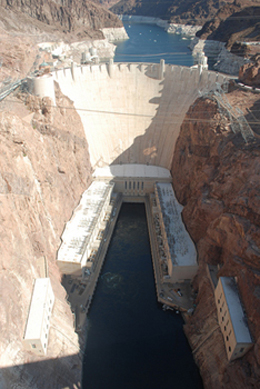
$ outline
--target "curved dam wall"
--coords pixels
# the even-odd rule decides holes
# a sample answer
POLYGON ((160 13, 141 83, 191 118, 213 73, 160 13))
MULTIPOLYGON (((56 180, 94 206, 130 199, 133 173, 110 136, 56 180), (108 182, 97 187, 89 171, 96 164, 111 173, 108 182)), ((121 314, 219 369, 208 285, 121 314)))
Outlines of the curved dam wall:
POLYGON ((62 92, 74 101, 74 105, 81 117, 89 147, 91 162, 93 168, 116 164, 127 163, 150 164, 170 169, 176 140, 179 134, 180 126, 189 107, 199 95, 214 88, 217 82, 221 84, 225 81, 226 76, 210 71, 204 70, 200 73, 199 69, 171 65, 135 63, 109 63, 111 64, 91 65, 70 68, 54 72, 54 80, 58 82, 62 92))

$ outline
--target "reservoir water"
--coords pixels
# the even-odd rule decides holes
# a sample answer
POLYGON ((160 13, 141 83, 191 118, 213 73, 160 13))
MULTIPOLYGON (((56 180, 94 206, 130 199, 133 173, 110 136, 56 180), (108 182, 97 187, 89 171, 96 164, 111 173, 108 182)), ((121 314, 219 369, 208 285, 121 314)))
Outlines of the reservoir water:
POLYGON ((123 204, 97 287, 87 320, 87 336, 83 367, 82 388, 88 389, 199 389, 203 387, 198 370, 193 360, 191 351, 182 329, 183 323, 181 316, 172 311, 163 311, 161 306, 157 303, 145 211, 144 204, 123 204))
POLYGON ((142 23, 125 22, 124 25, 129 37, 129 40, 123 41, 118 43, 114 60, 116 62, 148 62, 159 63, 161 59, 165 59, 165 63, 188 66, 192 66, 193 64, 192 52, 188 47, 191 39, 184 38, 180 35, 170 34, 165 31, 161 28, 155 25, 141 24, 142 23))

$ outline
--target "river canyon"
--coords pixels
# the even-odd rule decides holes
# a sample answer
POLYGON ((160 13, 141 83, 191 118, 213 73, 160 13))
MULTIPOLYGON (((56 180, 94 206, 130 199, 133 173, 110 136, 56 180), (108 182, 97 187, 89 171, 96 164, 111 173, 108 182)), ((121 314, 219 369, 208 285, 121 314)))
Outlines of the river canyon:
POLYGON ((256 388, 260 378, 259 329, 259 135, 258 131, 248 132, 241 128, 235 133, 231 127, 237 116, 227 114, 236 106, 242 107, 246 97, 250 107, 255 105, 259 97, 250 90, 241 90, 233 83, 229 84, 226 76, 209 71, 161 64, 118 64, 112 63, 60 70, 54 73, 56 106, 47 98, 29 97, 21 92, 0 103, 3 111, 0 118, 2 152, 1 163, 1 230, 3 253, 1 273, 1 295, 8 296, 0 314, 3 331, 8 334, 1 346, 1 383, 3 387, 20 388, 67 388, 80 387, 84 334, 78 337, 73 330, 73 320, 56 263, 56 254, 64 224, 69 219, 83 192, 90 184, 93 169, 111 164, 140 163, 165 167, 171 170, 174 188, 180 202, 184 205, 183 218, 190 234, 197 246, 199 261, 199 271, 193 285, 197 292, 196 311, 184 328, 194 353, 194 358, 200 369, 205 388, 256 388), (228 363, 221 333, 218 326, 212 287, 207 272, 207 264, 219 265, 219 276, 237 276, 239 288, 255 344, 251 351, 242 359, 228 363), (41 261, 48 259, 50 276, 56 298, 51 328, 48 358, 40 360, 23 350, 21 341, 29 303, 33 279, 41 275, 41 261))

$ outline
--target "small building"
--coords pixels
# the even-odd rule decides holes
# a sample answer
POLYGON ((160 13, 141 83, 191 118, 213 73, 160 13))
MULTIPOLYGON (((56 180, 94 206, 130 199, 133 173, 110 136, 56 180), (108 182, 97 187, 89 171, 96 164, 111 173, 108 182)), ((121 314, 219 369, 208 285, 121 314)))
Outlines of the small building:
POLYGON ((44 73, 41 75, 39 75, 31 79, 33 90, 34 91, 32 91, 34 95, 40 97, 40 98, 49 97, 51 98, 54 105, 55 106, 56 105, 55 92, 54 83, 53 78, 51 73, 44 73))
POLYGON ((82 273, 82 268, 88 268, 92 266, 93 254, 98 249, 96 240, 101 241, 103 231, 106 226, 109 219, 108 214, 110 211, 109 206, 114 185, 114 184, 107 181, 94 181, 82 196, 79 206, 75 210, 71 219, 66 225, 65 229, 61 237, 62 242, 57 255, 58 266, 63 274, 69 274, 81 277, 82 273))
POLYGON ((182 220, 181 213, 183 207, 179 204, 175 196, 171 183, 156 183, 154 189, 156 201, 158 208, 159 220, 164 254, 166 258, 168 275, 164 278, 169 282, 183 282, 192 280, 196 274, 198 269, 196 248, 186 229, 182 220))
POLYGON ((232 277, 220 277, 215 291, 215 298, 219 323, 223 336, 228 359, 230 361, 241 357, 251 348, 253 344, 239 296, 237 285, 235 279, 232 277))
POLYGON ((208 65, 207 61, 208 59, 204 52, 202 51, 197 51, 193 57, 194 63, 195 64, 191 67, 194 68, 199 68, 200 72, 200 74, 203 69, 206 70, 208 70, 208 65))
POLYGON ((47 351, 49 333, 50 319, 54 302, 54 295, 52 290, 51 283, 49 278, 39 278, 35 280, 31 300, 28 317, 24 334, 23 340, 23 344, 25 349, 34 353, 38 355, 46 355, 47 351))

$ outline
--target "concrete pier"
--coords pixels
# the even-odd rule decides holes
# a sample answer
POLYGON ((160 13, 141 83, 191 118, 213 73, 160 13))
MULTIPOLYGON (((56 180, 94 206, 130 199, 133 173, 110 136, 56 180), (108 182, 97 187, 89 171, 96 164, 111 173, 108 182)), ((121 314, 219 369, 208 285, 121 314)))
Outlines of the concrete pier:
POLYGON ((85 322, 87 313, 90 307, 99 277, 110 242, 116 223, 120 210, 122 202, 122 196, 117 196, 116 201, 111 203, 112 210, 111 212, 112 216, 108 223, 98 250, 93 261, 93 266, 90 272, 86 272, 83 277, 75 277, 68 275, 63 278, 63 285, 67 291, 67 299, 75 316, 75 327, 76 331, 80 331, 83 327, 85 322))
POLYGON ((152 209, 151 202, 151 198, 145 197, 145 204, 147 220, 150 242, 151 251, 153 263, 154 276, 157 296, 157 300, 161 303, 168 307, 171 307, 182 312, 187 312, 192 313, 193 307, 192 289, 190 281, 182 282, 165 282, 164 277, 160 263, 159 247, 154 224, 153 223, 152 209))

